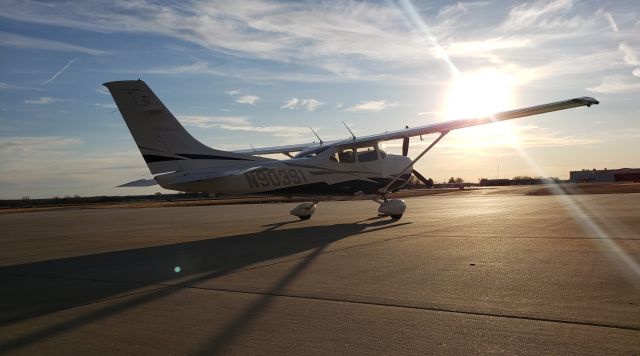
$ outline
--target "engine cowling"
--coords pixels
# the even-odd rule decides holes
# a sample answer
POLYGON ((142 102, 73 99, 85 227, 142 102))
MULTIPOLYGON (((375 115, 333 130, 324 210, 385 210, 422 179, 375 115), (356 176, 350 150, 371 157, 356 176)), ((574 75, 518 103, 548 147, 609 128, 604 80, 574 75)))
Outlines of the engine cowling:
POLYGON ((293 209, 290 212, 290 214, 296 216, 302 220, 307 220, 315 213, 316 209, 316 203, 312 202, 305 202, 307 203, 302 203, 298 205, 293 209))
POLYGON ((404 200, 398 199, 392 199, 380 203, 380 206, 377 211, 381 214, 390 216, 391 218, 396 220, 401 218, 406 209, 406 204, 404 200))

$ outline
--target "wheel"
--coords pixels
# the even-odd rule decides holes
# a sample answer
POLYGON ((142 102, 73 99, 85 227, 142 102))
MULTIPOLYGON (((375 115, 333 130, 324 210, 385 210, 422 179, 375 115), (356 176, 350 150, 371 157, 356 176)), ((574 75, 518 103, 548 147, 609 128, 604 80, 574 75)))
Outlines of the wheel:
POLYGON ((305 216, 299 216, 299 219, 302 220, 306 220, 310 219, 311 215, 307 215, 305 216))
POLYGON ((388 215, 394 220, 399 220, 402 216, 402 214, 396 214, 392 215, 388 215))

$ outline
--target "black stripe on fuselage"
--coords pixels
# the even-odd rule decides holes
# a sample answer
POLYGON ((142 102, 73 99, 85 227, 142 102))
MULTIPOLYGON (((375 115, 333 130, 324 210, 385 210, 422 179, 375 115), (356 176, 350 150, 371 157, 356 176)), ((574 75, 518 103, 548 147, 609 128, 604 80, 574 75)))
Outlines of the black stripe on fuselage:
MULTIPOLYGON (((358 192, 366 194, 379 194, 378 190, 390 182, 390 178, 369 178, 377 181, 361 180, 351 180, 333 184, 329 184, 324 182, 305 184, 282 188, 258 193, 256 194, 279 195, 298 195, 302 196, 325 195, 352 195, 358 192)), ((405 185, 411 174, 403 176, 390 187, 390 191, 397 189, 405 185)))
POLYGON ((177 154, 182 157, 174 157, 157 155, 149 154, 143 154, 143 157, 147 163, 167 161, 180 160, 192 159, 199 160, 203 159, 218 160, 233 160, 252 161, 249 159, 238 158, 232 157, 219 156, 213 155, 191 154, 177 154))

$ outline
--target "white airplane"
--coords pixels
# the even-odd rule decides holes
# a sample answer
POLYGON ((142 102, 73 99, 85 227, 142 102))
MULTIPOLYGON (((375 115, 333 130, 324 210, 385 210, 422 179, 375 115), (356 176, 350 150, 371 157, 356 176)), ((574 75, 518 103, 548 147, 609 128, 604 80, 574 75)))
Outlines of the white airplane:
MULTIPOLYGON (((357 137, 349 130, 353 138, 329 142, 309 143, 304 144, 250 149, 231 152, 213 149, 203 144, 191 136, 145 83, 140 80, 108 82, 104 84, 109 90, 154 178, 139 180, 121 185, 123 187, 159 185, 166 189, 187 192, 204 192, 217 195, 253 195, 260 194, 303 197, 328 196, 367 195, 380 204, 378 213, 399 220, 406 209, 405 201, 398 199, 387 199, 387 194, 402 188, 413 174, 422 181, 426 181, 424 177, 413 169, 413 165, 447 134, 452 130, 583 106, 589 106, 600 103, 591 97, 583 97, 499 113, 486 117, 457 120, 361 137, 357 137), (407 157, 410 137, 420 136, 435 133, 440 135, 414 159, 407 157), (403 139, 402 155, 388 154, 378 146, 381 141, 403 139), (288 159, 278 160, 258 156, 277 153, 288 155, 288 159)), ((316 209, 317 200, 299 205, 289 212, 303 220, 309 219, 316 209)))

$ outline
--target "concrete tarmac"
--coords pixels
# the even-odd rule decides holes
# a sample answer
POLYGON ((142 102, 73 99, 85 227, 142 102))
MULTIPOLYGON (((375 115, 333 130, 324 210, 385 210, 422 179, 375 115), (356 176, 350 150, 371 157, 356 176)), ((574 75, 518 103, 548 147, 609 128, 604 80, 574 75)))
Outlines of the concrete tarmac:
POLYGON ((640 194, 545 196, 456 194, 410 198, 405 216, 398 222, 376 217, 377 204, 369 201, 321 202, 311 221, 298 221, 287 213, 295 204, 242 205, 169 208, 66 210, 1 215, 0 262, 0 353, 5 354, 316 354, 543 354, 640 354, 640 194))

